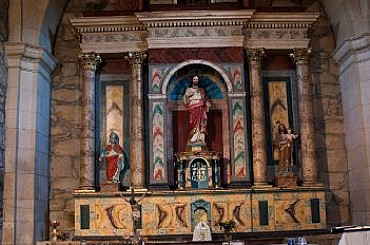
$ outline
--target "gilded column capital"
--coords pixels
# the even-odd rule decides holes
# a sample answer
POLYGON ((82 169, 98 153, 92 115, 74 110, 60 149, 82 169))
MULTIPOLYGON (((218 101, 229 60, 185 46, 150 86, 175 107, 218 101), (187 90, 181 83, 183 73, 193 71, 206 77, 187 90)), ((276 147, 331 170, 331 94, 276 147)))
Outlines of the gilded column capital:
POLYGON ((290 52, 290 56, 293 60, 296 63, 304 61, 306 62, 309 61, 311 53, 311 48, 296 48, 296 50, 295 48, 291 54, 290 52))
POLYGON ((263 48, 258 48, 254 49, 248 49, 245 51, 247 56, 249 60, 254 61, 260 60, 265 56, 265 52, 263 48))
POLYGON ((90 52, 88 53, 80 53, 78 56, 79 64, 86 69, 96 70, 98 66, 102 63, 102 60, 99 54, 95 52, 90 52))
POLYGON ((126 55, 123 57, 131 63, 134 64, 142 64, 144 60, 147 56, 148 55, 144 52, 128 52, 127 55, 126 55))

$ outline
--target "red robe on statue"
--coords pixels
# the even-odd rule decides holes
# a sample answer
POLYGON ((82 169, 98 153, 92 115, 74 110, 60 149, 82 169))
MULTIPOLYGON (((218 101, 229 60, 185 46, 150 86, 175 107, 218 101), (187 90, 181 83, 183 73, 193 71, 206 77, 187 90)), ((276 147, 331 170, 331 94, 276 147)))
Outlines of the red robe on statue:
POLYGON ((106 176, 108 181, 111 182, 119 182, 119 175, 122 170, 123 170, 124 164, 124 152, 122 148, 118 145, 112 144, 108 144, 105 149, 104 156, 103 156, 105 160, 106 164, 106 176))

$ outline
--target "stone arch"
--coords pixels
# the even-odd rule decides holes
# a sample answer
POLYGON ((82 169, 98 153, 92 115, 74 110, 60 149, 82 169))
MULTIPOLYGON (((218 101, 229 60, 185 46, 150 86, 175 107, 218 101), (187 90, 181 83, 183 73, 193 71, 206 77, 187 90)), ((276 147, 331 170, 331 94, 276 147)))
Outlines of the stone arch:
POLYGON ((31 2, 24 2, 20 3, 16 2, 10 2, 9 13, 10 16, 19 16, 19 18, 11 18, 9 23, 10 29, 9 41, 16 42, 23 42, 44 48, 50 53, 52 52, 55 38, 63 14, 66 6, 69 1, 67 0, 40 0, 36 5, 31 2))
POLYGON ((38 41, 40 46, 44 48, 50 52, 52 52, 55 38, 57 34, 65 8, 70 0, 48 0, 48 2, 43 16, 42 21, 40 28, 39 38, 38 41))
POLYGON ((224 80, 226 84, 227 92, 229 93, 233 92, 233 86, 229 76, 227 74, 223 68, 211 62, 203 60, 188 60, 181 63, 180 63, 171 69, 165 77, 163 81, 162 91, 161 91, 163 95, 165 95, 167 91, 171 77, 179 70, 184 67, 188 65, 201 64, 212 68, 217 71, 224 80))

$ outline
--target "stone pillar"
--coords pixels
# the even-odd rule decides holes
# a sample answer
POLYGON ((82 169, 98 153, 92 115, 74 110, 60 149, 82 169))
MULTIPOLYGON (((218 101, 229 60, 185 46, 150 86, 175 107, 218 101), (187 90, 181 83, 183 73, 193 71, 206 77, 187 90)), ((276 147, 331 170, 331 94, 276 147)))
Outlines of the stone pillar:
POLYGON ((317 182, 317 170, 315 148, 315 142, 313 122, 313 98, 311 83, 310 78, 309 65, 309 61, 310 49, 295 49, 291 56, 296 64, 296 69, 298 80, 298 86, 299 120, 300 127, 301 147, 301 161, 303 181, 305 185, 309 185, 317 182))
POLYGON ((88 191, 95 190, 95 90, 96 70, 101 61, 100 56, 96 53, 81 53, 79 57, 82 75, 82 94, 81 125, 80 158, 80 190, 88 191))
POLYGON ((247 54, 249 62, 250 77, 251 83, 251 110, 252 132, 253 168, 254 185, 256 186, 267 185, 267 160, 266 139, 265 120, 263 100, 263 90, 261 76, 261 60, 264 55, 264 49, 251 49, 247 50, 247 54))
POLYGON ((50 161, 50 105, 52 74, 57 62, 54 57, 43 48, 24 43, 8 42, 5 47, 7 56, 8 72, 8 79, 5 108, 5 136, 6 140, 5 149, 5 158, 3 187, 3 213, 2 244, 15 244, 19 245, 32 244, 43 239, 48 236, 48 213, 44 211, 49 207, 50 161))
POLYGON ((131 108, 130 115, 130 158, 131 182, 131 187, 135 189, 145 189, 145 156, 144 133, 144 121, 143 98, 143 76, 142 72, 143 66, 143 61, 146 57, 146 53, 136 52, 129 52, 124 58, 129 61, 132 67, 132 77, 130 87, 130 104, 131 108))

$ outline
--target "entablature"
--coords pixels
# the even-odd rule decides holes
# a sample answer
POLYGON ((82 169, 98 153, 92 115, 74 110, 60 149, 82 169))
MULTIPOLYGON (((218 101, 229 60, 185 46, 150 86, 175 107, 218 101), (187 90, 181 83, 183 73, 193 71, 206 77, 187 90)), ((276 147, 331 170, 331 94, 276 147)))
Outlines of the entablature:
POLYGON ((306 12, 302 13, 258 13, 254 14, 251 20, 247 25, 245 32, 245 39, 244 48, 249 49, 263 48, 266 49, 285 49, 304 48, 308 48, 310 40, 309 32, 313 24, 319 17, 320 13, 311 13, 306 12))
POLYGON ((80 47, 83 52, 114 53, 117 53, 139 51, 145 51, 148 49, 146 40, 147 36, 147 31, 144 25, 137 20, 136 16, 110 16, 108 17, 82 17, 70 19, 70 22, 74 30, 74 32, 80 41, 80 47))
POLYGON ((143 51, 156 48, 184 48, 223 47, 241 47, 247 49, 259 48, 272 49, 284 49, 307 48, 310 43, 309 32, 314 22, 319 18, 319 13, 261 13, 249 10, 208 11, 202 10, 196 11, 148 12, 141 12, 131 16, 82 17, 70 19, 70 23, 79 39, 82 52, 115 53, 138 51, 143 51))

